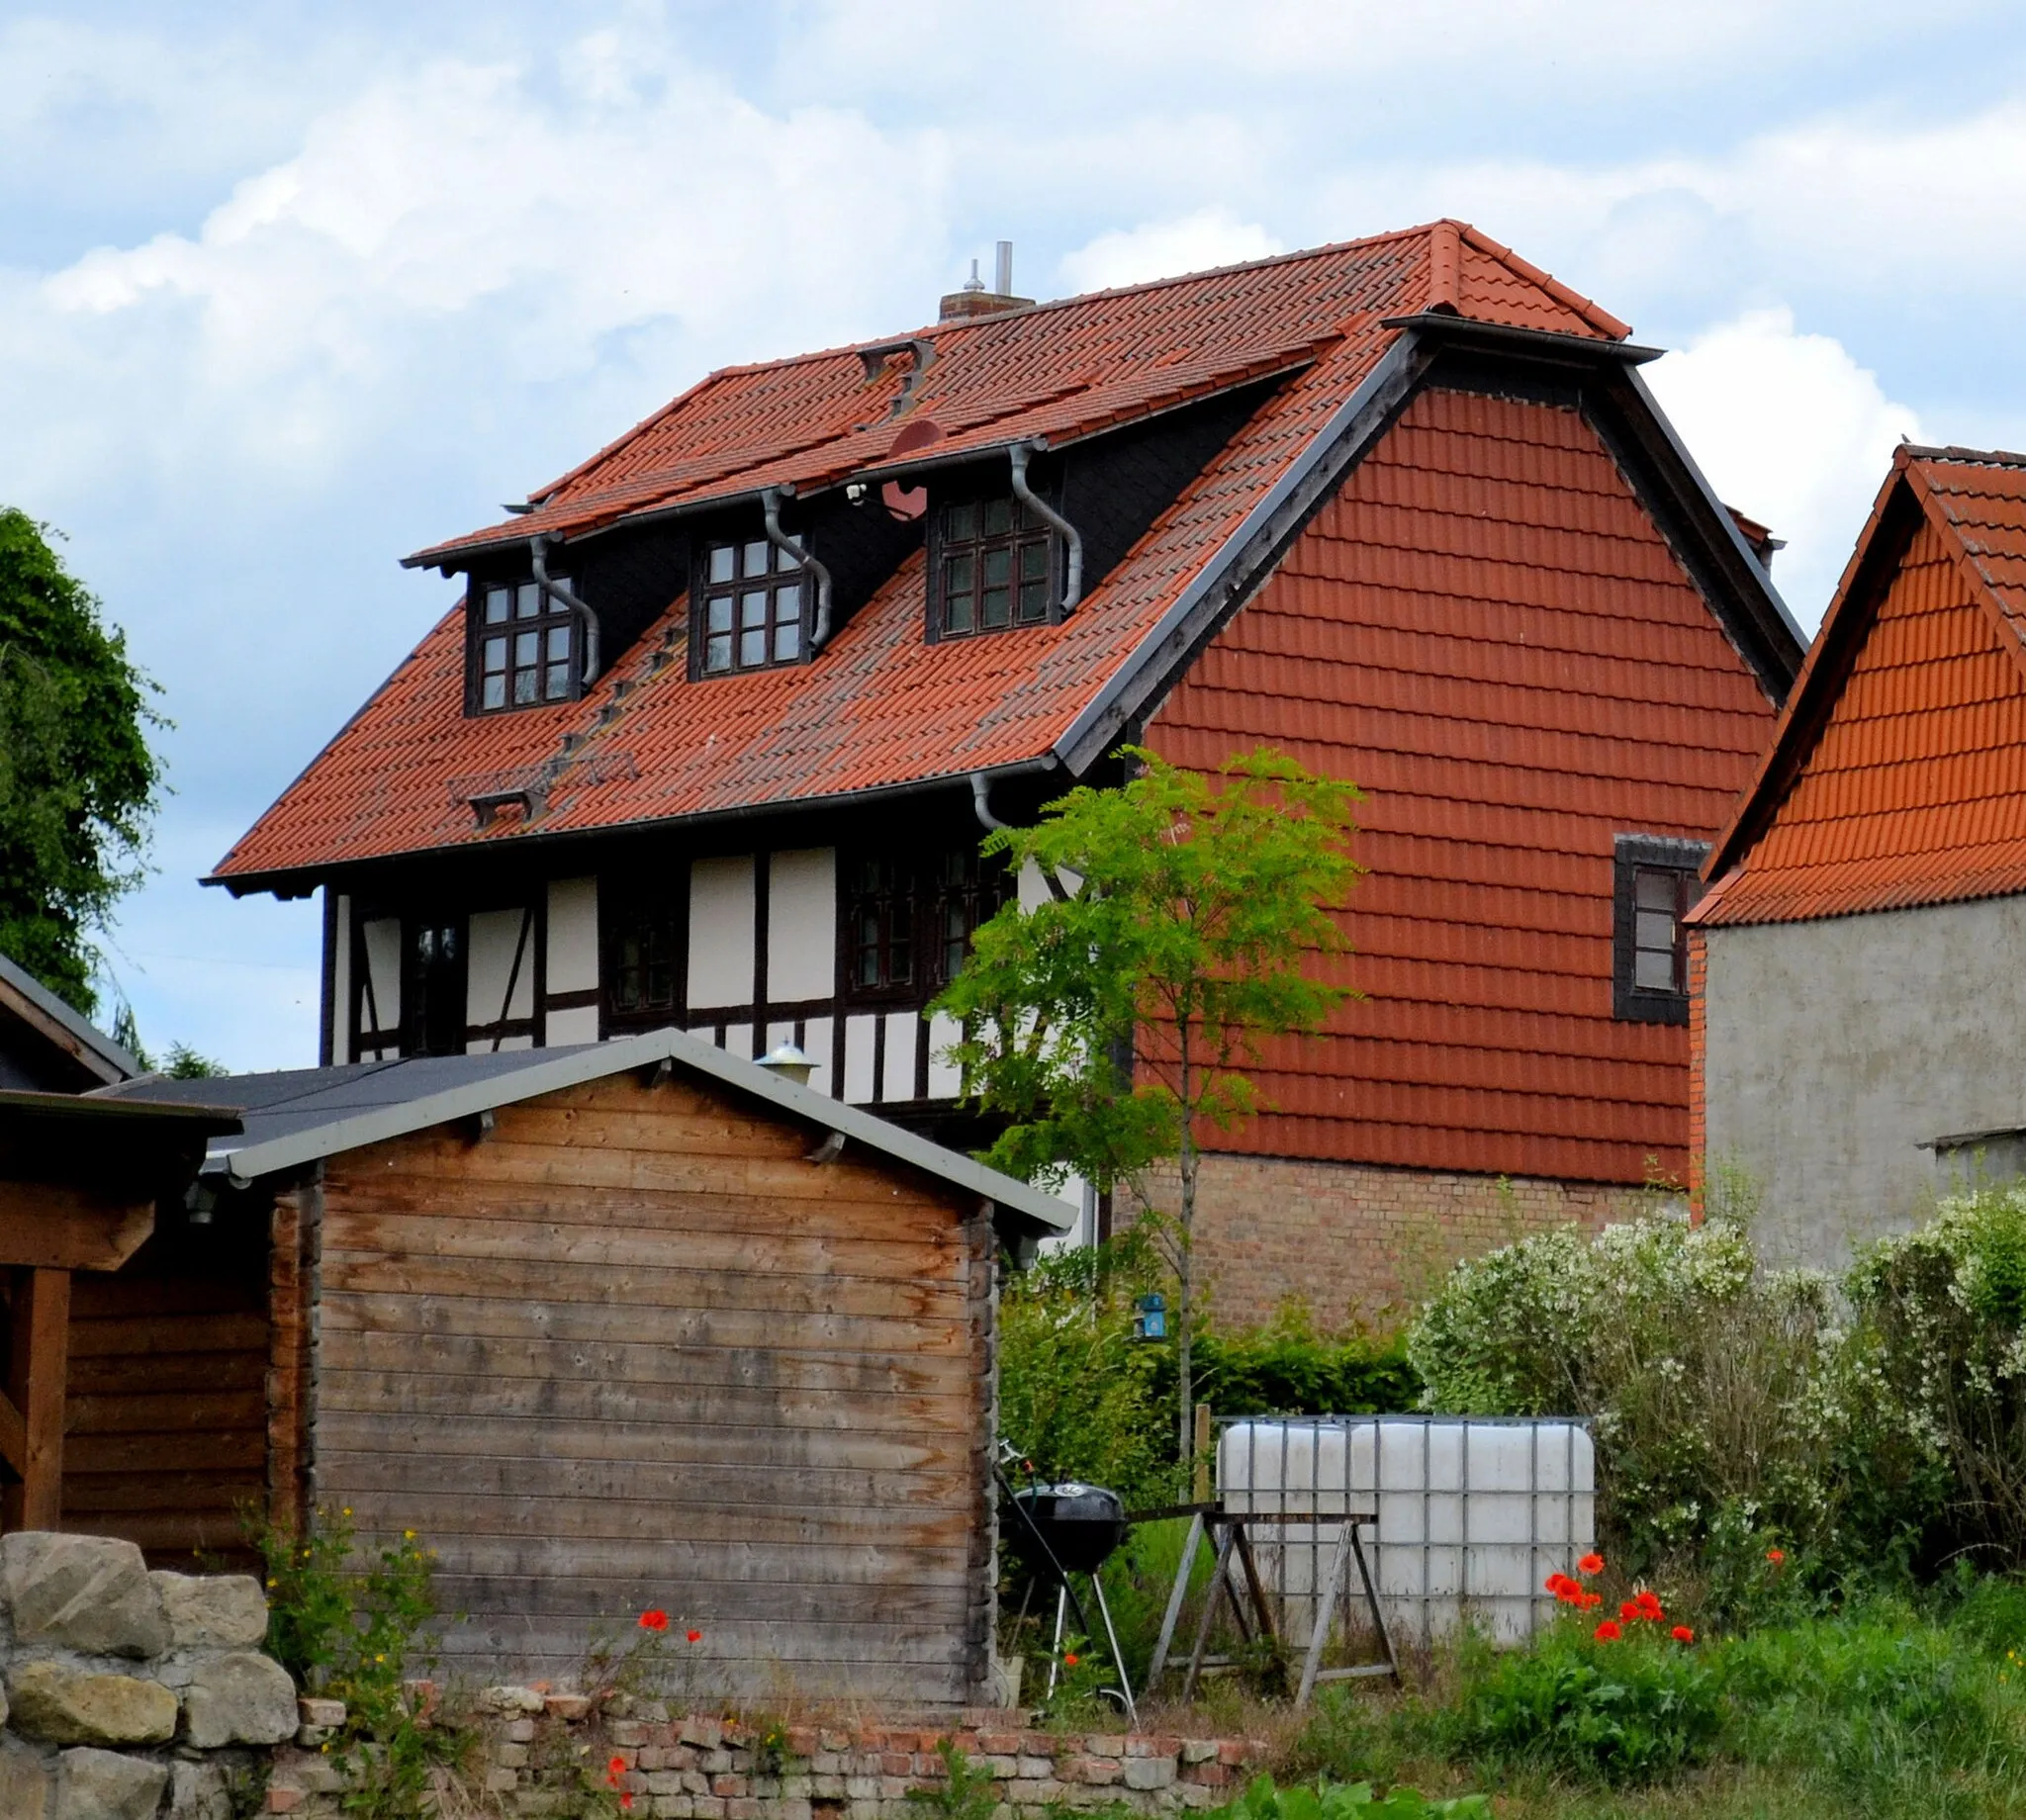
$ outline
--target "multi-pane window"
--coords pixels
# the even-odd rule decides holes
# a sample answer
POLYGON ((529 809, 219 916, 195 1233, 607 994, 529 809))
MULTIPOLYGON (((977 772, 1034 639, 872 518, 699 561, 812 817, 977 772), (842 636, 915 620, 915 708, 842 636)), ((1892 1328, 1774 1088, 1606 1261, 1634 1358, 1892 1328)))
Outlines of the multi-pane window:
POLYGON ((982 862, 973 846, 960 845, 907 858, 860 857, 849 871, 846 914, 847 985, 852 995, 926 998, 950 982, 965 963, 975 929, 994 914, 1009 894, 1003 866, 982 862))
POLYGON ((849 984, 854 994, 871 995, 908 991, 917 980, 915 929, 916 874, 912 863, 886 858, 862 858, 853 864, 848 914, 849 984))
MULTIPOLYGON (((511 585, 490 584, 480 589, 480 620, 475 639, 476 698, 480 711, 493 711, 568 699, 573 693, 577 628, 574 615, 532 580, 511 585)), ((558 588, 569 590, 569 580, 555 577, 558 588)))
POLYGON ((614 1017, 628 1020, 651 1019, 661 1013, 672 1019, 678 1010, 679 932, 674 911, 654 906, 636 906, 621 912, 611 935, 609 978, 610 1008, 614 1017))
POLYGON ((938 627, 942 637, 958 637, 1019 625, 1046 623, 1050 613, 1053 552, 1051 529, 1022 502, 1009 497, 952 502, 941 506, 937 540, 938 627))
POLYGON ((1703 843, 1645 836, 1619 836, 1614 853, 1613 990, 1614 1016, 1640 1021, 1686 1023, 1689 991, 1686 918, 1701 894, 1700 867, 1708 850, 1703 843))
POLYGON ((760 669, 798 662, 803 648, 804 580, 794 556, 763 539, 707 544, 701 561, 701 672, 710 675, 760 669))

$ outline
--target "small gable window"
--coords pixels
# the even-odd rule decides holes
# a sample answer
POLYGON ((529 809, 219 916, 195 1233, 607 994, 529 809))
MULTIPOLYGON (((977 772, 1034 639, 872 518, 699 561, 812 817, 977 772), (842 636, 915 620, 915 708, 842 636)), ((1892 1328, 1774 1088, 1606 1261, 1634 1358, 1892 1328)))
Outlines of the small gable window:
POLYGON ((1617 1019, 1686 1024, 1689 1013, 1686 917, 1702 894, 1700 869, 1709 851, 1704 843, 1651 836, 1620 835, 1614 844, 1613 1011, 1617 1019))
POLYGON ((699 673, 717 675, 788 665, 800 661, 805 643, 804 618, 806 593, 802 570, 792 555, 762 538, 707 544, 700 555, 695 597, 700 603, 699 673))
MULTIPOLYGON (((473 694, 479 712, 492 712, 570 699, 576 691, 578 628, 575 616, 531 580, 514 584, 489 584, 479 588, 479 612, 472 639, 473 694)), ((558 576, 557 585, 567 592, 570 582, 558 576)))
POLYGON ((1008 496, 947 502, 938 509, 933 567, 936 592, 931 620, 938 637, 953 638, 1049 621, 1054 603, 1055 534, 1026 504, 1008 496))

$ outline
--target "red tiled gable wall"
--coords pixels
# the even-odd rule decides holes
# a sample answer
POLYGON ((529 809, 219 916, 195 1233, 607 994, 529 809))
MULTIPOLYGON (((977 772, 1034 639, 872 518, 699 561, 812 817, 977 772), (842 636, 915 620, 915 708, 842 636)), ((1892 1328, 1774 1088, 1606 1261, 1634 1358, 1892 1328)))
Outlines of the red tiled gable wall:
MULTIPOLYGON (((1596 336, 1623 333, 1615 321, 1472 230, 1452 224, 933 330, 939 355, 905 423, 928 413, 980 439, 1100 424, 1147 408, 1149 369, 1234 372, 1275 350, 1312 354, 1063 623, 934 645, 922 637, 923 559, 911 557, 810 664, 691 683, 682 660, 651 671, 650 658, 684 623, 682 599, 578 702, 500 715, 463 715, 463 614, 454 609, 216 868, 220 878, 243 879, 519 837, 524 824, 509 815, 481 830, 458 788, 505 787, 560 753, 565 734, 584 740, 578 760, 554 778, 542 833, 607 828, 952 777, 1044 755, 1394 342, 1384 318, 1438 304, 1516 325, 1596 336)), ((898 380, 865 381, 857 353, 846 350, 714 376, 571 477, 546 512, 516 521, 516 537, 540 523, 608 521, 621 511, 835 469, 885 451, 898 380), (853 423, 882 421, 876 451, 851 439, 853 423)))
MULTIPOLYGON (((2026 889, 2026 678, 2016 644, 2026 587, 2026 472, 1967 463, 1915 460, 1905 464, 1909 483, 1923 494, 1925 512, 1871 619, 1815 743, 1766 830, 1698 920, 1707 926, 1787 921, 1986 896, 2026 889)), ((1809 675, 1795 692, 1797 710, 1808 695, 1809 675)))
POLYGON ((1256 1076, 1268 1111, 1218 1147, 1269 1155, 1621 1183, 1687 1167, 1688 1033, 1680 1027, 1615 1021, 1612 1014, 1612 849, 1618 832, 1711 839, 1747 778, 1773 725, 1774 709, 1591 427, 1573 409, 1431 390, 1419 397, 1164 703, 1147 741, 1174 761, 1207 769, 1262 740, 1369 791, 1354 852, 1369 871, 1352 896, 1343 977, 1363 991, 1320 1043, 1280 1046, 1256 1076))

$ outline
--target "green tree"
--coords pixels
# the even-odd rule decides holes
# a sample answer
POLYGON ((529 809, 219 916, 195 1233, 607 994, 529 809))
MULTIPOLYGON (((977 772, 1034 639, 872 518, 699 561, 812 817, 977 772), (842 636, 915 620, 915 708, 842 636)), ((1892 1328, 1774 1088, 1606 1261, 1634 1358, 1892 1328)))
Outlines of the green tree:
POLYGON ((1260 1038, 1314 1033, 1350 990, 1310 976, 1309 957, 1346 949, 1334 915, 1360 871, 1345 850, 1360 792, 1266 749, 1229 761, 1218 779, 1175 768, 1139 747, 1125 749, 1134 774, 1120 789, 1080 787, 1046 807, 1037 827, 994 831, 982 849, 1058 884, 1032 911, 1011 903, 977 932, 971 956, 936 1006, 964 1025, 953 1052, 970 1097, 1010 1122, 988 1154, 992 1164, 1029 1179, 1058 1185, 1073 1170, 1102 1191, 1126 1190, 1151 1214, 1148 1173, 1171 1160, 1179 1176, 1179 1213, 1164 1234, 1175 1278, 1180 1455, 1190 1454, 1193 1241, 1201 1128, 1230 1129, 1256 1110, 1256 1094, 1241 1067, 1257 1060, 1260 1038))
POLYGON ((90 938, 118 899, 140 880, 149 818, 156 804, 160 770, 145 735, 161 722, 148 705, 155 686, 130 662, 123 633, 104 624, 97 599, 60 564, 46 528, 16 508, 0 507, 0 951, 87 1015, 96 1008, 91 979, 99 956, 90 938))

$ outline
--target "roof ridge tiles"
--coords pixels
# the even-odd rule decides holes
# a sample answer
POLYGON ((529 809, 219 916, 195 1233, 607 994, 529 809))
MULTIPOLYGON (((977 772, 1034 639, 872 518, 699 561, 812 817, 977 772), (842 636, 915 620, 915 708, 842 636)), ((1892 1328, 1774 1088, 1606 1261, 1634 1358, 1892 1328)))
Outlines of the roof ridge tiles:
POLYGON ((1960 445, 1926 445, 1903 443, 1897 452, 1904 462, 1919 461, 1944 462, 1954 465, 1969 465, 2010 468, 2026 468, 2026 453, 1997 449, 1978 449, 1960 445))

